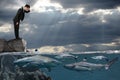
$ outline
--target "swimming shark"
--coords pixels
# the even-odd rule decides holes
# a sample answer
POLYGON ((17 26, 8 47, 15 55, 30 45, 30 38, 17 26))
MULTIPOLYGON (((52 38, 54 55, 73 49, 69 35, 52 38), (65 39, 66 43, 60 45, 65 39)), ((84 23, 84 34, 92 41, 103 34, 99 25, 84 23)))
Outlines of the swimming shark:
POLYGON ((108 58, 104 56, 94 56, 90 58, 98 60, 106 59, 108 58))
POLYGON ((23 70, 32 70, 30 71, 35 70, 37 70, 41 68, 45 68, 49 70, 47 71, 51 71, 51 68, 56 66, 61 63, 61 62, 52 58, 47 57, 38 55, 33 56, 27 57, 26 57, 19 59, 15 61, 14 60, 14 65, 18 67, 23 70))
POLYGON ((77 71, 90 71, 103 68, 105 67, 106 70, 109 69, 109 68, 112 64, 118 60, 118 57, 117 57, 113 59, 106 64, 97 64, 83 61, 71 64, 68 64, 64 65, 64 68, 77 71))
POLYGON ((75 56, 71 54, 67 53, 60 53, 62 54, 58 54, 58 55, 54 57, 57 59, 63 59, 72 58, 76 60, 78 57, 79 56, 75 56))

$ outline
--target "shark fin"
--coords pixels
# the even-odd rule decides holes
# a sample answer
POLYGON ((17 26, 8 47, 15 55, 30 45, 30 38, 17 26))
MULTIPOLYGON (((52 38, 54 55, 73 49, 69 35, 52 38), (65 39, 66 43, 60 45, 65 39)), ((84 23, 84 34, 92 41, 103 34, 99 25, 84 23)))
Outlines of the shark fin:
POLYGON ((118 61, 118 57, 117 57, 113 59, 106 64, 105 63, 105 68, 106 70, 110 68, 109 67, 117 61, 118 61))

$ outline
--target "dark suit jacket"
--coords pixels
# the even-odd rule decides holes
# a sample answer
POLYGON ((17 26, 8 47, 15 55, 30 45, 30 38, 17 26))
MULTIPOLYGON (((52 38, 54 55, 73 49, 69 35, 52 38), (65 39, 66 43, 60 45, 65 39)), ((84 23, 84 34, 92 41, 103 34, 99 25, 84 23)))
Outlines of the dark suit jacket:
POLYGON ((23 21, 24 19, 25 13, 23 9, 23 7, 19 9, 16 15, 13 20, 15 22, 20 22, 20 20, 23 21))

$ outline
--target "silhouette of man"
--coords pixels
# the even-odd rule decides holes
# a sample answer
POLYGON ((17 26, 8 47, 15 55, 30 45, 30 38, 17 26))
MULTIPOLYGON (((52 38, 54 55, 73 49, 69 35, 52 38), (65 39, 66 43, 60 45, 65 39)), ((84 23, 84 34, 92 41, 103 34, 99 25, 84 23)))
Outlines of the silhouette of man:
POLYGON ((25 14, 25 13, 29 13, 30 11, 30 5, 26 4, 26 5, 18 10, 16 15, 13 20, 14 24, 14 31, 15 37, 16 39, 20 39, 19 34, 19 28, 20 22, 24 20, 25 14))

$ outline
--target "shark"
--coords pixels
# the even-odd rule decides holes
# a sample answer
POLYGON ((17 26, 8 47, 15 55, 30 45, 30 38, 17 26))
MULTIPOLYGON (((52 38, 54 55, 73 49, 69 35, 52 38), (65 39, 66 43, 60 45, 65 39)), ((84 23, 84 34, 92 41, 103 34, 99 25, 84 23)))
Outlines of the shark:
POLYGON ((106 59, 108 58, 104 56, 94 56, 90 58, 98 60, 106 59))
POLYGON ((25 58, 18 59, 14 61, 14 65, 17 67, 18 67, 23 70, 33 71, 41 69, 41 68, 45 68, 49 71, 51 71, 51 68, 55 67, 61 63, 61 62, 55 59, 43 56, 39 55, 34 55, 36 56, 23 57, 25 58))
POLYGON ((71 54, 67 53, 62 53, 54 57, 57 59, 64 59, 71 58, 72 60, 72 58, 76 60, 78 57, 79 56, 75 56, 71 54))
POLYGON ((92 71, 98 69, 105 68, 106 70, 109 69, 110 66, 118 60, 118 57, 117 57, 113 59, 112 60, 105 64, 99 64, 87 62, 83 61, 75 63, 69 64, 64 65, 64 68, 71 70, 80 71, 92 71))

